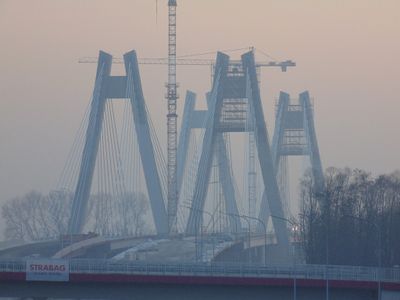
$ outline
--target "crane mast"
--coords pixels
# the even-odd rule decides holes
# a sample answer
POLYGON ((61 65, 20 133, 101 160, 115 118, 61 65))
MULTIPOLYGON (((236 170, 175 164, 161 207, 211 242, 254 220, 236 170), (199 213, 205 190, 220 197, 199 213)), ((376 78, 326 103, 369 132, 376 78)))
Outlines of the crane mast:
POLYGON ((168 74, 167 93, 166 95, 168 108, 167 121, 167 153, 168 175, 167 209, 168 213, 169 234, 174 234, 177 232, 177 228, 176 224, 177 220, 178 190, 177 185, 177 115, 176 111, 178 94, 177 96, 176 67, 176 10, 177 4, 176 0, 168 0, 168 74))

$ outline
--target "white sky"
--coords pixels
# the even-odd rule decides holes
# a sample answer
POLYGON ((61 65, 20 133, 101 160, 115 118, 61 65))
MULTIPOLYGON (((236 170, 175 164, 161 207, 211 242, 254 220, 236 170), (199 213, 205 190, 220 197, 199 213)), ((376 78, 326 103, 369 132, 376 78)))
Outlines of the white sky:
MULTIPOLYGON (((265 113, 271 137, 274 120, 274 102, 281 89, 295 95, 308 89, 314 99, 317 131, 324 166, 357 167, 376 173, 390 172, 400 168, 400 141, 399 137, 400 89, 400 0, 247 0, 179 0, 178 5, 178 55, 254 46, 279 60, 294 59, 298 66, 286 73, 270 70, 263 70, 262 93, 265 113)), ((132 49, 136 49, 140 57, 164 57, 167 51, 166 26, 166 0, 159 0, 157 23, 155 16, 155 0, 24 0, 0 0, 0 202, 34 189, 45 192, 53 188, 64 164, 73 139, 91 95, 96 66, 77 64, 79 56, 97 56, 99 48, 118 56, 132 49)), ((161 142, 165 145, 165 123, 166 105, 164 100, 166 73, 165 67, 142 67, 142 79, 146 99, 161 142)), ((197 92, 201 99, 209 87, 209 69, 184 67, 179 69, 178 80, 181 84, 179 109, 182 109, 185 90, 189 88, 197 92)))

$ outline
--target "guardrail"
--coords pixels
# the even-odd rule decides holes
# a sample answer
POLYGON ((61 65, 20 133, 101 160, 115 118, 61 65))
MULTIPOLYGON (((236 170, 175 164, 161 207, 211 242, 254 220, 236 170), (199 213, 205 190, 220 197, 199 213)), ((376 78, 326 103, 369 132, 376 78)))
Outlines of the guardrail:
MULTIPOLYGON (((223 264, 162 264, 106 260, 79 259, 69 261, 70 266, 69 270, 70 274, 106 274, 149 275, 201 276, 218 277, 240 277, 267 278, 308 279, 361 281, 390 282, 396 282, 400 283, 400 268, 375 268, 369 267, 321 265, 302 265, 268 266, 223 264)), ((26 268, 26 260, 0 261, 0 272, 25 272, 26 268)))

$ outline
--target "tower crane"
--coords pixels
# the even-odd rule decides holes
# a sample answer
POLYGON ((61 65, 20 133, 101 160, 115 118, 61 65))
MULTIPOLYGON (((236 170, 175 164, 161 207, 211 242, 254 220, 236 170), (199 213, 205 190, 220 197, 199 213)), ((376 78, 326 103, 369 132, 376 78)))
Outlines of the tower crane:
MULTIPOLYGON (((215 60, 209 59, 192 59, 176 58, 176 66, 206 66, 213 67, 215 63, 215 60)), ((295 67, 296 63, 291 60, 287 60, 283 61, 262 61, 256 62, 256 68, 271 67, 276 67, 281 68, 282 72, 286 72, 289 67, 295 67)), ((139 58, 137 63, 144 65, 168 65, 168 58, 139 58)), ((97 57, 83 57, 78 60, 78 63, 97 63, 97 57)), ((113 64, 123 64, 123 58, 113 57, 113 64)), ((231 60, 230 65, 240 65, 243 63, 239 60, 231 60)))
POLYGON ((168 75, 167 92, 166 96, 168 109, 167 120, 167 172, 168 176, 167 203, 168 222, 170 235, 177 233, 177 228, 176 224, 177 220, 178 195, 177 174, 177 102, 178 96, 177 92, 176 71, 176 12, 177 4, 176 0, 168 0, 168 75))

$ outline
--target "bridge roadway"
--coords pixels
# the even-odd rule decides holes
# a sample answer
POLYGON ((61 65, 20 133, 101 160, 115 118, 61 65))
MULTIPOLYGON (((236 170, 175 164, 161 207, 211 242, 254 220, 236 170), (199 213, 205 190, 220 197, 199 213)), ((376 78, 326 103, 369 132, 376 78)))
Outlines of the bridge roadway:
MULTIPOLYGON (((248 263, 247 255, 242 254, 249 248, 248 239, 248 233, 232 236, 227 234, 211 235, 200 235, 196 237, 178 237, 174 239, 166 239, 155 236, 139 237, 124 237, 114 238, 98 236, 96 235, 70 243, 63 243, 61 239, 45 241, 40 241, 21 245, 6 247, 0 250, 0 260, 8 260, 31 257, 64 258, 72 258, 109 259, 111 258, 120 259, 145 260, 147 261, 167 263, 186 262, 211 262, 217 255, 219 259, 224 257, 226 252, 229 252, 232 261, 237 261, 241 259, 240 252, 248 263), (232 249, 237 251, 233 257, 230 248, 235 245, 240 245, 240 250, 232 249)), ((250 248, 262 248, 265 241, 264 235, 252 235, 250 248)), ((268 237, 267 244, 275 244, 274 238, 268 237)), ((251 257, 261 262, 261 257, 254 255, 251 257)), ((273 252, 269 251, 270 259, 272 256, 273 252)))
POLYGON ((360 267, 305 265, 281 266, 265 266, 221 264, 155 264, 105 260, 72 260, 64 262, 69 265, 68 278, 63 281, 50 281, 32 280, 27 277, 27 262, 22 259, 12 261, 0 261, 0 297, 41 298, 134 299, 189 299, 193 300, 202 299, 234 300, 239 299, 293 299, 295 294, 297 299, 325 299, 326 288, 328 284, 329 299, 378 299, 378 286, 382 291, 382 300, 400 299, 400 272, 399 268, 383 269, 360 267))

